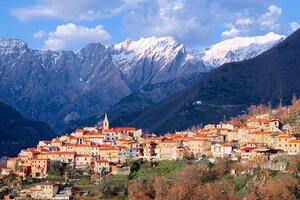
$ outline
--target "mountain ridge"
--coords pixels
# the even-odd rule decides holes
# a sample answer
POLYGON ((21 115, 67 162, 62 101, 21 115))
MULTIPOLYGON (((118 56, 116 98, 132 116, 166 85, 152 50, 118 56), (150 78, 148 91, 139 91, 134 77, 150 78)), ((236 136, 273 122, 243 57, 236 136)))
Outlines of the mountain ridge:
MULTIPOLYGON (((183 46, 173 40, 162 42, 162 38, 155 38, 160 42, 164 43, 165 49, 171 52, 170 48, 179 48, 177 52, 168 59, 164 57, 153 54, 148 55, 149 50, 140 51, 145 55, 134 60, 130 64, 135 63, 130 74, 122 73, 121 66, 114 63, 113 56, 112 47, 106 47, 99 43, 90 43, 83 48, 77 53, 70 51, 45 51, 29 49, 27 43, 21 40, 5 39, 0 39, 0 100, 16 108, 24 114, 28 118, 41 120, 47 122, 59 132, 70 128, 70 121, 75 121, 98 113, 102 113, 111 106, 115 104, 120 100, 133 92, 137 91, 150 84, 155 84, 166 83, 186 77, 193 76, 206 71, 205 67, 200 61, 190 62, 190 60, 186 61, 187 54, 183 46)), ((173 93, 179 90, 173 87, 165 93, 173 93)), ((158 95, 157 98, 163 97, 163 95, 158 95)))
POLYGON ((228 118, 240 114, 252 105, 259 104, 269 104, 278 105, 279 103, 288 104, 291 102, 293 95, 300 96, 300 81, 297 75, 300 73, 300 39, 300 29, 276 46, 252 59, 243 61, 225 64, 218 68, 213 70, 197 81, 191 86, 179 92, 155 106, 145 111, 130 122, 129 125, 138 126, 148 130, 160 133, 167 130, 172 131, 181 130, 194 125, 206 123, 212 123, 223 120, 224 116, 228 118), (195 102, 201 102, 199 105, 195 102))
POLYGON ((283 40, 286 36, 273 33, 274 32, 270 32, 264 35, 248 37, 238 37, 222 41, 213 45, 199 53, 202 60, 205 65, 215 68, 220 66, 225 63, 234 62, 240 61, 252 58, 262 53, 271 48, 283 40))
MULTIPOLYGON (((181 85, 187 81, 192 82, 205 75, 198 72, 198 76, 189 77, 179 83, 175 81, 171 81, 169 85, 160 86, 160 87, 173 88, 178 88, 169 93, 168 89, 163 91, 169 95, 164 95, 164 97, 160 97, 159 88, 158 90, 152 89, 158 85, 154 83, 142 88, 138 91, 134 92, 122 99, 108 110, 111 121, 111 123, 117 126, 127 126, 135 116, 141 114, 149 107, 156 105, 157 103, 171 95, 176 91, 183 89, 190 84, 181 85)), ((245 48, 245 52, 238 57, 242 59, 244 55, 246 60, 253 57, 277 44, 284 36, 272 33, 265 34, 267 35, 252 37, 239 37, 235 39, 228 40, 212 45, 222 49, 218 49, 228 54, 232 50, 237 50, 241 51, 241 47, 236 45, 242 44, 242 47, 245 48), (225 45, 225 50, 223 44, 228 42, 233 45, 225 45), (242 41, 237 43, 237 39, 242 41)), ((198 55, 186 49, 181 45, 177 43, 173 37, 163 37, 156 41, 154 36, 149 38, 143 38, 139 41, 126 40, 116 45, 117 49, 121 49, 129 52, 131 60, 134 57, 143 57, 144 51, 138 51, 139 49, 147 49, 146 53, 152 53, 157 51, 150 52, 150 50, 154 49, 158 46, 159 51, 163 50, 165 45, 157 45, 156 42, 161 43, 158 41, 165 39, 169 41, 168 45, 177 50, 172 54, 176 54, 181 49, 188 55, 187 57, 193 58, 197 57, 201 60, 201 55, 198 55), (134 48, 131 46, 138 46, 138 48, 134 48)), ((97 122, 103 116, 99 114, 85 120, 81 123, 81 126, 87 125, 91 125, 97 122)), ((121 61, 125 57, 127 56, 121 55, 121 61)), ((217 67, 209 66, 208 69, 217 67)), ((164 51, 160 52, 164 54, 164 51)), ((118 54, 116 58, 119 58, 118 54)), ((233 56, 232 59, 236 59, 233 56)))

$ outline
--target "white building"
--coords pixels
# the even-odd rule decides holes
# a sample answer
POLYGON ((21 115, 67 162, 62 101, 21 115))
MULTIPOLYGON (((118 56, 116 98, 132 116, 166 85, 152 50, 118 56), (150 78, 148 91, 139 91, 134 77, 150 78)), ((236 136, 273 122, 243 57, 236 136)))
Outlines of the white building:
POLYGON ((230 157, 232 153, 232 146, 228 144, 221 144, 217 143, 217 144, 212 145, 211 149, 213 157, 216 158, 223 158, 230 157))

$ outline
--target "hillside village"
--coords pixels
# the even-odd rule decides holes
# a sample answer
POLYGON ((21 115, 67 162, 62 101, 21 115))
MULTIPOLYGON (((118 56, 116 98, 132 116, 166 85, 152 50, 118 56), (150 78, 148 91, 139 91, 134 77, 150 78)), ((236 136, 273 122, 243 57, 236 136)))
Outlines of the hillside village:
POLYGON ((203 0, 130 0, 109 1, 103 0, 52 1, 48 0, 20 1, 1 1, 0 58, 0 200, 300 200, 300 5, 299 1, 203 0))
MULTIPOLYGON (((260 167, 285 172, 287 169, 287 163, 284 159, 278 161, 278 157, 282 156, 285 157, 300 154, 300 141, 293 133, 288 130, 282 130, 281 120, 273 118, 268 114, 261 115, 251 116, 242 123, 233 122, 221 123, 216 125, 210 124, 198 129, 194 129, 160 136, 145 133, 140 129, 129 127, 110 127, 108 116, 105 116, 100 126, 80 128, 69 134, 62 135, 49 141, 40 141, 36 147, 28 148, 21 151, 17 157, 9 158, 6 162, 6 167, 1 168, 2 177, 13 174, 24 179, 28 177, 39 179, 47 178, 51 166, 56 165, 93 173, 100 179, 111 174, 123 174, 128 175, 131 168, 123 164, 129 161, 141 159, 147 161, 174 160, 194 159, 195 160, 207 159, 213 163, 219 158, 235 161, 240 161, 243 165, 248 165, 254 161, 260 164, 260 167)), ((41 182, 29 189, 28 194, 34 199, 62 199, 58 194, 58 184, 49 182, 41 182)), ((64 197, 67 199, 71 196, 71 192, 64 197)))

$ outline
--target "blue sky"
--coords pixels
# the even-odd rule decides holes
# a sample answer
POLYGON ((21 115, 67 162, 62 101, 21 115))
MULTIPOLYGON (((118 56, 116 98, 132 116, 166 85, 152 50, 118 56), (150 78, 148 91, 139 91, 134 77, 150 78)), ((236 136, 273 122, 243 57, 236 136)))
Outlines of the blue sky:
POLYGON ((272 31, 276 33, 288 35, 300 26, 300 0, 294 0, 75 0, 2 0, 0 4, 0 37, 7 38, 16 38, 26 40, 31 48, 59 50, 78 50, 89 42, 100 42, 106 45, 120 42, 128 38, 135 39, 152 36, 172 36, 189 47, 204 47, 228 38, 239 36, 247 36, 262 35, 272 31))

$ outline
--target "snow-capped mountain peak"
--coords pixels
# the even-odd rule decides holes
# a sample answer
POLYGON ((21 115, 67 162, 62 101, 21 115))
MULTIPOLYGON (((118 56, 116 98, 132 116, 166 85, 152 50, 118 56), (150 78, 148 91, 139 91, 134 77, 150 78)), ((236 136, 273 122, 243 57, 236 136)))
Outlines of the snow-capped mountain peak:
POLYGON ((118 44, 114 45, 115 49, 119 49, 126 50, 124 49, 131 50, 137 50, 135 49, 141 50, 149 48, 163 48, 167 46, 174 46, 178 45, 178 43, 175 39, 175 38, 170 36, 166 37, 157 37, 151 36, 153 37, 142 37, 138 40, 134 41, 130 39, 126 39, 126 40, 118 44))
POLYGON ((6 39, 0 38, 0 53, 3 54, 8 54, 20 51, 22 48, 23 50, 23 51, 28 48, 28 46, 26 42, 22 40, 18 39, 6 39))
POLYGON ((162 69, 168 63, 172 61, 178 54, 179 51, 185 53, 184 45, 178 43, 173 37, 169 36, 170 37, 149 37, 145 38, 143 37, 135 41, 128 39, 123 42, 111 46, 112 56, 114 62, 125 75, 134 69, 133 68, 140 60, 145 59, 149 59, 161 64, 159 65, 162 69))
POLYGON ((121 51, 128 56, 131 52, 132 55, 129 57, 140 57, 138 58, 146 57, 150 57, 154 56, 155 58, 166 57, 171 57, 175 54, 180 50, 184 49, 184 46, 178 43, 174 38, 169 36, 170 37, 151 37, 145 38, 143 37, 136 41, 135 41, 128 39, 123 42, 119 43, 120 44, 113 45, 113 49, 116 51, 120 52, 121 51))
POLYGON ((174 79, 179 76, 182 76, 182 72, 188 73, 202 72, 206 70, 200 60, 187 52, 184 45, 179 43, 174 37, 169 36, 167 37, 149 37, 145 38, 143 37, 135 41, 128 39, 123 42, 111 46, 110 48, 112 59, 127 81, 132 88, 140 88, 150 83, 155 83, 174 79))
POLYGON ((271 32, 263 36, 245 37, 238 37, 231 39, 225 40, 219 43, 215 44, 208 48, 204 50, 201 54, 202 59, 205 64, 212 67, 217 67, 225 63, 232 62, 240 61, 252 58, 271 48, 284 39, 286 37, 283 35, 281 35, 271 32))

